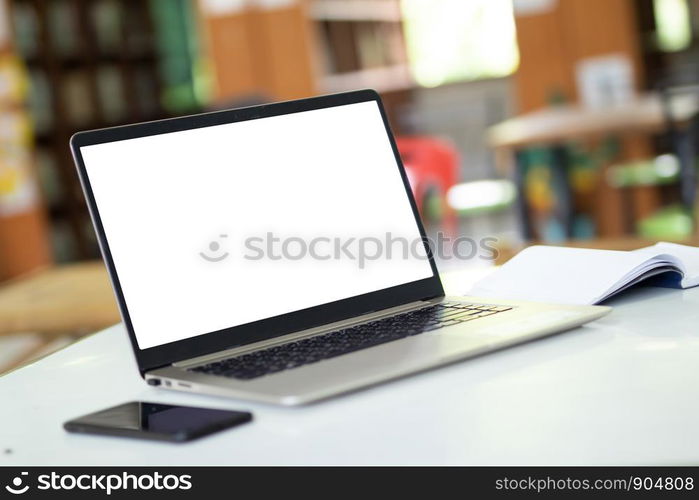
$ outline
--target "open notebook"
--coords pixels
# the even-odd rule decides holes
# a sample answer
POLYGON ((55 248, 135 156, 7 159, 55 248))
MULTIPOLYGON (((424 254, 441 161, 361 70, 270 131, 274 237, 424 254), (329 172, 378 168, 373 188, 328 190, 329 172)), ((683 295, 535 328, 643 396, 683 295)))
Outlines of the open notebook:
POLYGON ((568 304, 597 304, 635 284, 652 277, 666 273, 662 280, 663 285, 687 288, 699 285, 699 248, 670 243, 659 243, 652 246, 633 251, 619 251, 543 246, 535 246, 525 249, 497 270, 480 281, 469 291, 468 295, 568 304))

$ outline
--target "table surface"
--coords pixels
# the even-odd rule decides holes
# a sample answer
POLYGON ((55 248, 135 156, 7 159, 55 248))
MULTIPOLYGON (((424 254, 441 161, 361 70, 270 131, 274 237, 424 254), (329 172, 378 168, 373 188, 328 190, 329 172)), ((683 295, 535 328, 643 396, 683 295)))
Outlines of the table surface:
MULTIPOLYGON (((575 330, 306 407, 285 408, 149 388, 139 377, 122 325, 111 327, 31 365, 0 378, 3 424, 0 433, 0 465, 119 464, 139 465, 232 464, 699 464, 699 369, 699 288, 679 290, 646 287, 631 290, 609 304, 615 308, 609 316, 575 330), (68 434, 60 427, 65 420, 130 400, 141 400, 253 411, 253 423, 182 445, 93 436, 68 434)), ((468 289, 476 273, 450 274, 444 284, 451 294, 468 289)))
POLYGON ((21 332, 36 332, 48 337, 55 335, 90 333, 106 327, 119 321, 119 313, 106 269, 102 260, 58 266, 39 271, 28 276, 15 279, 0 286, 0 335, 21 332))
MULTIPOLYGON (((619 133, 658 132, 665 129, 666 123, 660 99, 657 94, 646 94, 630 102, 602 109, 588 108, 581 105, 568 105, 554 106, 515 117, 495 125, 488 130, 488 143, 495 148, 510 148, 554 143, 568 140, 603 136, 608 134, 619 133)), ((699 97, 691 94, 676 94, 670 100, 674 119, 680 123, 687 121, 699 111, 699 97)))

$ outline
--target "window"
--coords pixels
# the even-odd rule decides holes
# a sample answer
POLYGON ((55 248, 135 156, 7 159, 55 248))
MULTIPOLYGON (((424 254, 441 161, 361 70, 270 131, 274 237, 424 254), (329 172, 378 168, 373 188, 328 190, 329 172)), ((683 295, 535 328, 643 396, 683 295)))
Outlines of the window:
POLYGON ((685 49, 690 45, 692 36, 691 30, 690 17, 688 5, 686 0, 654 0, 653 4, 657 30, 657 40, 659 48, 666 52, 670 52, 679 51, 685 49))
POLYGON ((519 61, 512 4, 512 0, 402 0, 404 23, 411 69, 416 81, 421 85, 430 87, 456 81, 505 76, 514 72, 519 61))

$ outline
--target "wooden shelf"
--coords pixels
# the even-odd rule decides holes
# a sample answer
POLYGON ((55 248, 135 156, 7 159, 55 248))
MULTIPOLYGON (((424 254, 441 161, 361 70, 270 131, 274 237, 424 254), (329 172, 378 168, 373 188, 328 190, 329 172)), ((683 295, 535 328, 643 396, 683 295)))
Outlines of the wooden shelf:
POLYGON ((371 88, 381 92, 388 92, 411 89, 415 84, 407 64, 398 65, 361 70, 353 72, 334 74, 323 77, 321 83, 322 90, 328 92, 338 92, 362 88, 371 88))
POLYGON ((159 99, 164 89, 159 69, 160 52, 158 48, 153 14, 147 2, 115 2, 121 20, 113 47, 100 47, 97 22, 92 10, 97 3, 80 1, 66 3, 65 15, 70 15, 72 19, 63 26, 53 10, 57 4, 40 0, 26 0, 9 6, 20 9, 13 12, 14 29, 17 40, 34 39, 23 58, 31 73, 35 120, 42 125, 35 137, 36 143, 51 160, 51 168, 62 196, 49 207, 51 222, 65 224, 70 252, 61 258, 81 259, 94 255, 96 248, 83 196, 79 187, 74 165, 66 141, 78 129, 102 128, 117 124, 164 117, 166 113, 159 99), (65 45, 56 42, 61 30, 73 30, 74 43, 65 45), (123 108, 116 112, 110 102, 118 98, 123 108), (30 29, 26 19, 35 19, 35 33, 30 29), (106 73, 105 67, 113 67, 112 72, 106 73), (107 86, 108 81, 118 82, 107 86))
MULTIPOLYGON (((157 54, 151 52, 140 54, 100 54, 95 57, 99 64, 121 64, 125 63, 132 64, 155 64, 158 60, 157 54)), ((82 57, 75 55, 56 57, 55 64, 63 69, 77 69, 94 64, 87 61, 82 57)), ((41 58, 36 56, 26 56, 22 59, 28 67, 43 67, 45 64, 41 58)))
POLYGON ((310 7, 310 15, 312 19, 323 21, 367 21, 402 22, 402 16, 400 2, 396 0, 315 0, 310 7))

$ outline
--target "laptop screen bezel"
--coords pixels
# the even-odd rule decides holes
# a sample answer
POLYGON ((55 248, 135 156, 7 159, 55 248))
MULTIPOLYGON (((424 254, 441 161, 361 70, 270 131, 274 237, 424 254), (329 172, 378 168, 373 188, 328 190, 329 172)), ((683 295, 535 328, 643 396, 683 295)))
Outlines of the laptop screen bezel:
MULTIPOLYGON (((379 95, 374 90, 361 90, 343 93, 297 100, 201 114, 77 133, 69 141, 104 261, 108 270, 121 315, 129 336, 141 374, 176 362, 281 336, 294 332, 421 300, 443 296, 444 292, 414 197, 379 95), (370 101, 377 103, 413 213, 422 238, 432 271, 431 277, 321 305, 245 324, 232 327, 145 349, 139 347, 109 245, 81 152, 81 147, 99 144, 263 118, 370 101)), ((173 282, 178 279, 173 272, 173 282)))

